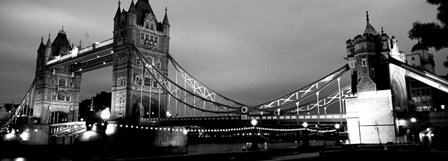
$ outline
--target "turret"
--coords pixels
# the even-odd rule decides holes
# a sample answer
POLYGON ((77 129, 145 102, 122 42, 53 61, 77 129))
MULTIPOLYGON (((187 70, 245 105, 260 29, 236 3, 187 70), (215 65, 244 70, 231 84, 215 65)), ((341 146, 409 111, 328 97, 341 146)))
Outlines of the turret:
POLYGON ((119 0, 118 5, 118 7, 116 13, 114 17, 114 31, 117 31, 119 27, 120 19, 121 15, 121 11, 120 7, 121 3, 119 0))
POLYGON ((36 69, 36 74, 39 71, 41 71, 43 67, 44 67, 46 62, 45 61, 45 49, 46 47, 44 43, 43 42, 43 37, 41 37, 41 41, 38 49, 37 52, 36 69))
POLYGON ((133 0, 132 1, 130 5, 129 9, 127 13, 127 29, 126 39, 127 43, 132 43, 136 41, 136 27, 137 17, 135 5, 133 0))
POLYGON ((165 9, 165 14, 163 20, 163 32, 165 36, 169 36, 170 25, 169 22, 167 14, 167 6, 165 9))
POLYGON ((52 51, 51 44, 50 36, 51 36, 49 32, 48 37, 45 48, 45 63, 49 61, 52 57, 51 56, 52 51))

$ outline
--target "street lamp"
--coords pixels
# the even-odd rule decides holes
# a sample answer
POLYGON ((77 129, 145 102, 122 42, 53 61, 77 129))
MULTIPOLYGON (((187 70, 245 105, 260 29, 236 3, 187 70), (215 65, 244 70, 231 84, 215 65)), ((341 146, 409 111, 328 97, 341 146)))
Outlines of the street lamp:
MULTIPOLYGON (((308 136, 307 136, 305 136, 304 142, 302 146, 308 146, 309 144, 308 136)), ((309 135, 307 134, 306 134, 308 123, 307 122, 303 122, 302 125, 304 127, 305 133, 306 135, 309 135)))
POLYGON ((340 145, 341 143, 339 139, 339 132, 340 124, 335 124, 336 136, 336 140, 335 145, 340 145))
POLYGON ((252 141, 251 148, 250 146, 249 150, 257 150, 259 149, 258 144, 256 140, 256 126, 258 123, 259 122, 255 119, 252 119, 251 122, 250 122, 253 127, 253 132, 252 141))
MULTIPOLYGON (((105 108, 107 109, 102 110, 100 114, 100 116, 103 120, 104 122, 105 123, 101 125, 104 127, 101 127, 101 135, 103 139, 102 139, 106 145, 108 142, 107 140, 107 136, 106 132, 108 124, 107 122, 109 119, 111 115, 109 108, 105 108)), ((105 150, 107 150, 107 145, 105 146, 105 150)))
POLYGON ((251 121, 251 125, 255 127, 257 125, 258 121, 256 119, 252 119, 251 121))
POLYGON ((415 138, 416 134, 415 136, 415 130, 416 132, 415 127, 415 122, 417 122, 416 118, 413 117, 410 119, 411 123, 411 136, 412 142, 415 142, 416 139, 415 138))

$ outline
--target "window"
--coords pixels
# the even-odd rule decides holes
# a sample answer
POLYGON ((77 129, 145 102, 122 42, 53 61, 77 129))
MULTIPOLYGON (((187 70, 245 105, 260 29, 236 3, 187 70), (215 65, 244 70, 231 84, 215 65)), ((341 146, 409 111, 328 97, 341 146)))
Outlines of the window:
POLYGON ((162 67, 161 62, 157 62, 156 65, 156 66, 157 69, 161 69, 161 65, 162 67))
POLYGON ((64 78, 58 78, 58 86, 65 87, 66 85, 66 79, 64 78))
POLYGON ((141 42, 145 42, 144 41, 145 36, 142 32, 140 36, 142 36, 140 38, 141 42))
POLYGON ((151 79, 149 78, 144 78, 144 85, 147 86, 151 86, 151 79))
POLYGON ((154 44, 158 44, 158 37, 156 36, 155 35, 154 44))
POLYGON ((50 80, 50 85, 55 85, 55 80, 56 79, 52 78, 50 80))
POLYGON ((371 73, 370 73, 372 78, 376 77, 375 76, 375 69, 373 68, 371 68, 371 73))
POLYGON ((415 60, 415 57, 411 57, 411 60, 415 60))
POLYGON ((146 22, 145 24, 145 28, 148 29, 149 29, 149 22, 146 22))
POLYGON ((141 85, 142 84, 142 80, 139 75, 135 75, 135 83, 134 81, 135 85, 141 85))
POLYGON ((362 67, 368 66, 367 65, 366 58, 363 58, 362 61, 362 67))
POLYGON ((70 101, 70 97, 71 98, 69 94, 67 94, 65 98, 65 101, 70 101))
MULTIPOLYGON (((69 96, 67 92, 65 91, 60 91, 59 93, 58 91, 57 100, 61 101, 65 101, 67 96, 68 98, 69 96)), ((69 100, 70 98, 67 99, 69 100)))
POLYGON ((154 24, 151 24, 150 30, 153 31, 154 29, 154 24))
POLYGON ((142 63, 141 64, 141 59, 140 58, 136 58, 136 63, 137 65, 141 65, 142 63))
POLYGON ((154 37, 152 36, 150 36, 150 41, 149 39, 151 45, 152 44, 154 43, 154 37))
POLYGON ((53 92, 51 96, 51 100, 56 100, 57 97, 56 92, 53 92))
POLYGON ((153 81, 152 86, 152 87, 157 88, 158 88, 158 86, 157 81, 153 81))
POLYGON ((74 82, 72 81, 74 80, 70 81, 70 85, 69 83, 70 87, 73 87, 74 82))

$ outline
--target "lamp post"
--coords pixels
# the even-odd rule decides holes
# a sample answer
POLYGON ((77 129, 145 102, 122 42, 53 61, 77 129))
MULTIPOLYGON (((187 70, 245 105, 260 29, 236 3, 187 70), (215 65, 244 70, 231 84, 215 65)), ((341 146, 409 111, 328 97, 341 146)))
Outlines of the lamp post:
POLYGON ((411 140, 414 144, 415 142, 416 139, 415 138, 415 130, 416 132, 415 127, 415 122, 417 122, 416 118, 412 117, 410 120, 411 124, 411 139, 413 140, 411 140))
POLYGON ((304 130, 306 135, 304 139, 304 142, 302 146, 308 146, 309 144, 308 135, 306 131, 307 131, 308 122, 307 124, 307 122, 303 122, 302 125, 304 128, 304 130))
POLYGON ((339 139, 339 132, 340 124, 335 124, 334 127, 335 125, 336 135, 336 140, 335 145, 340 145, 341 143, 339 139))
POLYGON ((101 136, 103 141, 105 145, 105 150, 107 150, 107 142, 108 144, 106 130, 107 130, 108 122, 107 122, 109 119, 111 114, 109 108, 105 108, 107 109, 102 110, 100 114, 100 116, 103 120, 104 123, 100 124, 102 125, 101 130, 101 136))
POLYGON ((250 148, 248 149, 251 150, 257 150, 259 149, 258 144, 256 140, 256 126, 258 123, 259 122, 255 119, 252 119, 251 122, 250 122, 253 127, 252 143, 250 148))

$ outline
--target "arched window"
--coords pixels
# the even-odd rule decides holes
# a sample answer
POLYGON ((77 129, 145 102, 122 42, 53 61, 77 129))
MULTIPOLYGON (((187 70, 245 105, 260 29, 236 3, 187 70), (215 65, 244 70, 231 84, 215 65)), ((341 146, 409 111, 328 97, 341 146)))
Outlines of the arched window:
POLYGON ((151 24, 150 30, 153 31, 154 31, 154 27, 155 29, 154 24, 151 24))
MULTIPOLYGON (((149 29, 149 22, 146 22, 145 24, 145 28, 148 29, 149 29)), ((152 26, 151 25, 151 27, 152 27, 152 26)))
POLYGON ((65 87, 66 85, 66 79, 64 78, 57 78, 59 79, 58 82, 58 86, 65 87))
POLYGON ((136 75, 135 78, 135 85, 141 85, 142 81, 142 80, 139 75, 136 75))

